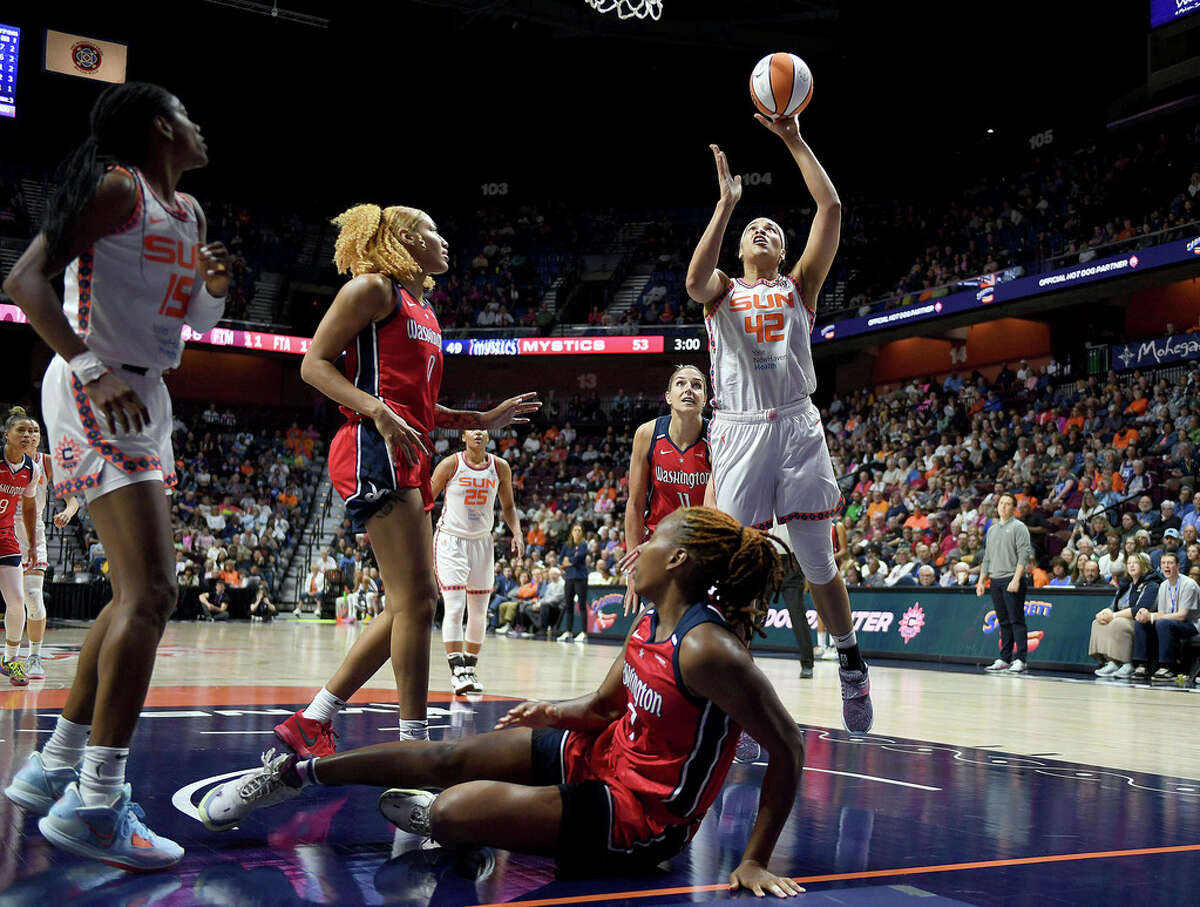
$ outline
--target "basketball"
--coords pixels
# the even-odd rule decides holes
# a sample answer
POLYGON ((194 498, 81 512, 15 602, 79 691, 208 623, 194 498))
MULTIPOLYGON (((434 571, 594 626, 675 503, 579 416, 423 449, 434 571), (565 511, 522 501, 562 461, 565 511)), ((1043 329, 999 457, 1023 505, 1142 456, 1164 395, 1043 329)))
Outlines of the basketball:
POLYGON ((768 117, 794 116, 805 108, 811 100, 813 87, 812 73, 804 60, 790 53, 776 52, 763 57, 754 67, 750 80, 751 97, 758 111, 768 117))

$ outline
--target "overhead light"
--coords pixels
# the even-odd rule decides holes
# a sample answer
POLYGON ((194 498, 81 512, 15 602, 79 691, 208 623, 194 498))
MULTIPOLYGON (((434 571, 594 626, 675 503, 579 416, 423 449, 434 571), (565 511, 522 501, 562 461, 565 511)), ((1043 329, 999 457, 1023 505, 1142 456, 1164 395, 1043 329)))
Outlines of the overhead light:
POLYGON ((994 134, 995 129, 991 128, 987 128, 986 132, 990 135, 990 134, 994 134))

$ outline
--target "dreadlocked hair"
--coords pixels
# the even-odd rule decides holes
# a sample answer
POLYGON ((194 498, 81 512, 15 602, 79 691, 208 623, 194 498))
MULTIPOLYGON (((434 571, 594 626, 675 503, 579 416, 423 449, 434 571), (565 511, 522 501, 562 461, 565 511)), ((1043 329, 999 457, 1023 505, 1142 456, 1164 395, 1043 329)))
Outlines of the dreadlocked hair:
POLYGON ((747 642, 756 632, 765 636, 763 628, 770 602, 778 592, 783 578, 783 565, 792 555, 778 538, 750 527, 743 527, 731 517, 712 508, 690 507, 681 509, 681 528, 676 541, 689 555, 696 566, 698 579, 705 589, 711 589, 710 597, 735 632, 747 642))
POLYGON ((51 259, 68 255, 67 235, 97 191, 100 181, 109 168, 122 165, 146 165, 152 146, 152 123, 156 116, 171 117, 172 94, 160 86, 144 82, 128 82, 107 87, 95 101, 89 116, 90 133, 87 139, 62 161, 54 177, 58 185, 46 207, 42 228, 51 259))
MULTIPOLYGON (((334 262, 338 272, 358 276, 364 274, 379 273, 401 280, 412 280, 421 273, 420 267, 399 238, 399 230, 415 230, 424 214, 421 210, 402 206, 383 208, 373 204, 359 204, 335 217, 331 222, 339 228, 334 250, 334 262)), ((422 284, 427 291, 435 286, 432 277, 427 275, 422 284)))

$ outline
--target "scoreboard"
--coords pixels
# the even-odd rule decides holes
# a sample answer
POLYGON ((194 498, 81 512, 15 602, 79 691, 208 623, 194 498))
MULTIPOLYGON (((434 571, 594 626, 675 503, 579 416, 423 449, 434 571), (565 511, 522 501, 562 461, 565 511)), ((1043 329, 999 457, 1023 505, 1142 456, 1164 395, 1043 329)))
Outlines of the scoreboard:
POLYGON ((16 85, 18 68, 20 28, 0 24, 0 116, 16 117, 16 85))

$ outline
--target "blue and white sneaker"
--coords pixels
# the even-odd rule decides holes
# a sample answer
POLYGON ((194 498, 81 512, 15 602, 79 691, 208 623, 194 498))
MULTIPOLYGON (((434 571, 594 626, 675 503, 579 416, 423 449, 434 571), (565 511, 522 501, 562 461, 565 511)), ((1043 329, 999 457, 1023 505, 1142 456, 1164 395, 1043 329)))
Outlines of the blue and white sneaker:
POLYGON ((131 800, 131 788, 128 783, 110 806, 84 806, 77 783, 71 783, 46 816, 39 820, 38 827, 42 835, 51 843, 69 852, 127 870, 136 871, 152 871, 167 868, 179 862, 184 854, 183 848, 170 839, 156 835, 142 821, 144 814, 142 808, 131 800))
POLYGON ((861 671, 838 668, 843 701, 843 725, 850 734, 867 734, 873 726, 873 708, 870 696, 870 684, 866 665, 861 671))
POLYGON ((34 751, 28 758, 25 764, 16 774, 4 792, 8 799, 25 809, 39 815, 46 815, 71 783, 79 781, 79 766, 54 769, 45 768, 41 753, 34 751))

